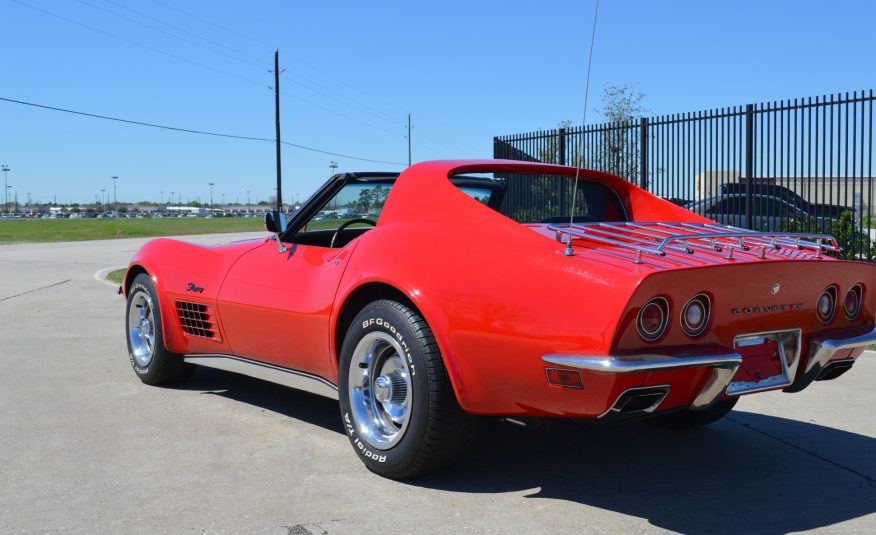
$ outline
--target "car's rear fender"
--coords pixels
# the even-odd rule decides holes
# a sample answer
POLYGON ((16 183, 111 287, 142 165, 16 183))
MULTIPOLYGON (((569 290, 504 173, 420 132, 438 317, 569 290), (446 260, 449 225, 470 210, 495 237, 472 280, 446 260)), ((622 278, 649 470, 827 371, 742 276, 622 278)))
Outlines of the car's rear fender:
MULTIPOLYGON (((362 236, 338 289, 330 343, 338 356, 344 333, 338 319, 349 314, 344 312, 349 300, 365 285, 380 285, 393 289, 414 305, 429 325, 439 347, 460 405, 468 412, 483 414, 523 414, 543 402, 547 387, 541 355, 558 351, 584 351, 607 354, 614 328, 640 277, 627 273, 607 273, 599 267, 564 258, 555 243, 513 222, 499 240, 489 230, 473 233, 470 224, 421 222, 381 225, 362 236)), ((597 390, 590 390, 584 397, 597 396, 597 390)))

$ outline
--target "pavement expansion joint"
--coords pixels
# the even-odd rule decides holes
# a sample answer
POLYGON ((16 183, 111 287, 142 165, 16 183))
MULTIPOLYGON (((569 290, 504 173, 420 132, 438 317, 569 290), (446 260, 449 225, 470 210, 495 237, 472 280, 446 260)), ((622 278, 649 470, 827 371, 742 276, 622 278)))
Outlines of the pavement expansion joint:
POLYGON ((754 426, 740 421, 728 415, 726 419, 746 428, 797 450, 862 478, 872 485, 876 484, 876 479, 863 473, 832 460, 813 451, 804 448, 794 443, 765 431, 761 430, 754 426))
POLYGON ((58 286, 66 283, 71 281, 71 279, 66 279, 59 282, 28 290, 9 296, 0 298, 0 302, 8 300, 24 295, 46 289, 58 286))

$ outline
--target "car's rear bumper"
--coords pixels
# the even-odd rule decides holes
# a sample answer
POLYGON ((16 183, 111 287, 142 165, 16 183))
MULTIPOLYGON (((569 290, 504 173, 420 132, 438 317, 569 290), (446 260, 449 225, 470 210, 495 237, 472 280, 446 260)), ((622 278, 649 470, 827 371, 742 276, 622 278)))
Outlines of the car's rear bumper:
MULTIPOLYGON (((749 335, 744 337, 771 337, 788 342, 778 347, 797 348, 782 353, 783 372, 779 375, 756 383, 733 380, 743 362, 742 354, 734 351, 707 355, 672 355, 650 354, 626 355, 544 355, 541 360, 546 364, 579 370, 586 388, 588 381, 605 374, 617 376, 638 375, 644 377, 644 385, 626 389, 613 399, 607 401, 607 408, 600 416, 623 411, 623 407, 618 408, 618 404, 627 402, 633 391, 640 392, 646 387, 654 390, 660 388, 676 392, 675 400, 679 402, 679 395, 688 399, 685 405, 695 409, 706 408, 724 396, 732 396, 780 388, 789 392, 800 391, 815 380, 832 379, 846 371, 867 346, 876 343, 876 326, 865 331, 811 337, 805 360, 801 358, 802 337, 799 329, 749 335), (699 370, 697 384, 686 382, 692 375, 677 373, 686 370, 699 370), (657 377, 668 378, 661 384, 654 384, 657 377)), ((638 411, 647 413, 664 409, 668 395, 660 396, 648 390, 655 402, 638 411)))
POLYGON ((805 388, 814 381, 835 378, 848 369, 857 357, 869 346, 876 343, 876 326, 867 331, 844 337, 828 336, 814 336, 810 341, 810 349, 808 358, 804 369, 794 384, 784 390, 790 392, 797 392, 805 388), (835 373, 839 369, 843 370, 839 373, 835 373))

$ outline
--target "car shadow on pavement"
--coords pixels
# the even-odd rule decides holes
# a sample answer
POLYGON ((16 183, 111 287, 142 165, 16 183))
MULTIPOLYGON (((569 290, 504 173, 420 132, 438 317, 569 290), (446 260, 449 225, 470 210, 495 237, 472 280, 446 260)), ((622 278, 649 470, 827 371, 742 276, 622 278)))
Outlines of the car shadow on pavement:
MULTIPOLYGON (((666 431, 639 421, 600 427, 562 420, 554 422, 552 432, 532 432, 496 419, 482 419, 479 431, 466 455, 455 466, 430 476, 399 483, 456 493, 495 493, 524 492, 526 498, 561 500, 646 519, 656 527, 689 534, 754 532, 770 534, 816 529, 876 513, 876 439, 816 424, 735 410, 728 417, 708 427, 684 431, 666 431)), ((233 399, 338 433, 341 441, 345 435, 335 401, 233 373, 199 367, 192 379, 178 388, 233 399)))
POLYGON ((345 435, 341 421, 337 402, 327 398, 231 372, 198 366, 195 373, 189 381, 172 386, 181 390, 199 391, 203 394, 216 395, 255 406, 345 435))
POLYGON ((828 526, 876 512, 876 439, 814 424, 735 410, 721 422, 697 430, 667 431, 638 422, 599 427, 560 421, 550 433, 535 433, 486 419, 469 454, 450 470, 408 483, 413 485, 456 492, 495 493, 532 490, 526 497, 569 501, 646 519, 656 527, 684 533, 784 533, 828 526))

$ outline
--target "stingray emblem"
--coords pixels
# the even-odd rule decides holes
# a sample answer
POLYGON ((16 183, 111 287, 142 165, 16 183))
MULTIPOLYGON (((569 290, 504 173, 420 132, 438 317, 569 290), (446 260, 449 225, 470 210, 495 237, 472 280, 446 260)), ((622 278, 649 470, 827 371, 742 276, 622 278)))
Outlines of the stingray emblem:
POLYGON ((189 282, 186 288, 186 291, 190 292, 201 293, 204 291, 204 288, 196 285, 195 283, 191 282, 189 282))
POLYGON ((781 285, 777 283, 771 287, 771 293, 772 295, 776 295, 780 290, 781 289, 781 285))

